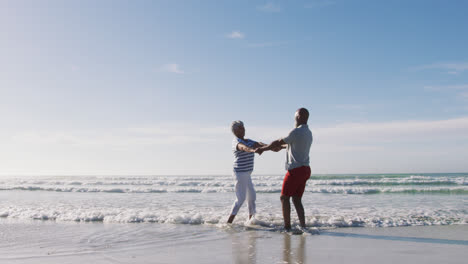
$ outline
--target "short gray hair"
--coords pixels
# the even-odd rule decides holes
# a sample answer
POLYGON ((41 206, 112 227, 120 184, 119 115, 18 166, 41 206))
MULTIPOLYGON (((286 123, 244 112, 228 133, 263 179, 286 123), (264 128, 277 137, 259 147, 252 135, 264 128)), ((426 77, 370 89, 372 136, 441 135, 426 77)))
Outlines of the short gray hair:
POLYGON ((234 134, 234 132, 238 127, 243 127, 244 125, 244 123, 242 121, 238 120, 234 121, 233 121, 231 125, 231 130, 234 134))

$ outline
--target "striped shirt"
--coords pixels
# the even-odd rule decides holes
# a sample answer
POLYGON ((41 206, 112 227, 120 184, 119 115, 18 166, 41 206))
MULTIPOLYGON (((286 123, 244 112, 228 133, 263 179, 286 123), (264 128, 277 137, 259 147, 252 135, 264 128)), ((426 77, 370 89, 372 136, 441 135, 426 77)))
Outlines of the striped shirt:
POLYGON ((234 138, 233 142, 232 143, 232 148, 234 156, 234 161, 233 168, 235 172, 242 172, 253 171, 254 165, 254 159, 255 153, 246 152, 237 150, 237 144, 242 143, 247 146, 251 148, 253 148, 254 144, 258 142, 249 139, 243 140, 239 138, 234 138))

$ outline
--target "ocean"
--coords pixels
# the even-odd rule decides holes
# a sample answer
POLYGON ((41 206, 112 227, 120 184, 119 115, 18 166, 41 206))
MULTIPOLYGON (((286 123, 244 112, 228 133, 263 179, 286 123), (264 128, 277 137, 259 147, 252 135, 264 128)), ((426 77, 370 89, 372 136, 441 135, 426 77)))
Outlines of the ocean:
MULTIPOLYGON (((198 225, 215 228, 224 226, 235 198, 234 187, 235 181, 232 175, 218 176, 56 176, 6 177, 0 178, 0 218, 22 221, 39 220, 61 222, 135 223, 198 225)), ((307 227, 330 228, 355 227, 380 227, 446 225, 460 225, 468 223, 468 173, 440 173, 436 174, 376 174, 342 175, 312 175, 307 185, 303 200, 306 213, 307 227)), ((282 230, 282 220, 281 205, 279 199, 283 175, 254 175, 252 177, 257 193, 257 214, 255 218, 255 224, 273 229, 282 230)), ((248 205, 244 204, 234 223, 243 226, 246 222, 248 205)), ((299 221, 292 209, 292 220, 296 225, 299 221)))

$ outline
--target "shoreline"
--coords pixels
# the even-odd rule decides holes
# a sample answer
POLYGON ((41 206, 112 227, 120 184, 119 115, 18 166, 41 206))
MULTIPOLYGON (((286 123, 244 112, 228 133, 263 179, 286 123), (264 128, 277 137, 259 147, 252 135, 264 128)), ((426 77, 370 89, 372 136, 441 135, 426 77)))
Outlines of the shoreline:
POLYGON ((210 226, 167 224, 66 223, 47 221, 19 221, 11 219, 0 219, 0 233, 3 239, 0 245, 0 263, 81 263, 86 260, 95 263, 251 263, 371 263, 419 262, 430 263, 465 263, 468 246, 468 225, 393 227, 378 228, 362 227, 339 228, 322 230, 320 235, 303 234, 295 235, 275 231, 253 230, 239 225, 210 226))

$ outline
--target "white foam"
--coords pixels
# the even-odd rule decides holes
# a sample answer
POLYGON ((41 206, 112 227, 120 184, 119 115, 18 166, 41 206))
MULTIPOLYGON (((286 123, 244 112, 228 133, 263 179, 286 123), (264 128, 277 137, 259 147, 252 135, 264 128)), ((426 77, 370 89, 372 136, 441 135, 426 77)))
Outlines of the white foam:
MULTIPOLYGON (((3 179, 0 186, 0 217, 62 221, 133 222, 189 224, 219 224, 225 222, 231 205, 234 200, 234 180, 232 176, 218 176, 208 177, 184 176, 172 177, 166 176, 130 177, 51 177, 11 179, 3 179)), ((314 177, 309 181, 304 198, 308 225, 317 227, 388 226, 466 224, 468 217, 468 186, 466 182, 467 176, 457 175, 453 177, 441 175, 431 176, 418 175, 369 177, 370 176, 335 176, 328 179, 324 176, 314 177)), ((258 213, 254 221, 263 226, 282 226, 282 217, 278 197, 281 190, 282 176, 253 176, 257 195, 257 207, 258 213)))
MULTIPOLYGON (((68 208, 32 208, 12 207, 10 208, 0 208, 0 217, 6 217, 20 219, 28 219, 62 221, 96 222, 135 223, 141 222, 154 223, 189 224, 193 225, 208 224, 217 224, 225 221, 229 211, 215 213, 207 210, 192 210, 184 212, 170 211, 162 212, 153 208, 137 209, 123 208, 119 210, 102 208, 82 209, 70 207, 68 208)), ((440 211, 428 211, 423 214, 413 212, 390 214, 382 212, 371 214, 351 212, 344 212, 341 214, 333 215, 323 212, 318 216, 311 215, 306 218, 308 227, 385 227, 408 226, 431 225, 467 224, 468 217, 462 215, 460 212, 448 214, 440 211)), ((279 214, 258 214, 253 220, 243 223, 247 226, 250 225, 257 225, 267 227, 282 226, 282 216, 279 214)))
MULTIPOLYGON (((172 177, 168 176, 140 177, 122 177, 51 177, 11 179, 7 179, 0 183, 0 190, 44 191, 61 192, 85 192, 138 193, 216 193, 233 192, 235 183, 232 176, 201 177, 189 176, 182 176, 172 177)), ((457 175, 452 177, 439 175, 435 176, 409 175, 397 176, 380 176, 376 177, 365 175, 356 175, 352 176, 332 176, 328 178, 324 176, 311 177, 305 192, 331 194, 388 194, 392 193, 427 194, 468 194, 468 176, 457 175)), ((280 193, 282 185, 282 176, 252 176, 257 192, 262 193, 280 193)))
MULTIPOLYGON (((112 185, 106 186, 87 187, 83 186, 75 187, 75 185, 44 185, 17 185, 1 186, 0 190, 42 191, 61 192, 69 192, 92 193, 96 192, 115 193, 215 193, 234 192, 234 187, 229 186, 213 187, 205 186, 179 187, 184 185, 161 188, 149 188, 141 186, 129 185, 118 188, 112 187, 112 185)), ((440 186, 428 187, 423 185, 409 186, 408 185, 392 187, 362 186, 355 186, 313 185, 306 188, 305 192, 313 193, 336 194, 372 194, 387 193, 426 194, 468 194, 468 185, 448 186, 440 186)), ((271 186, 255 186, 257 193, 281 193, 281 185, 271 186)))

